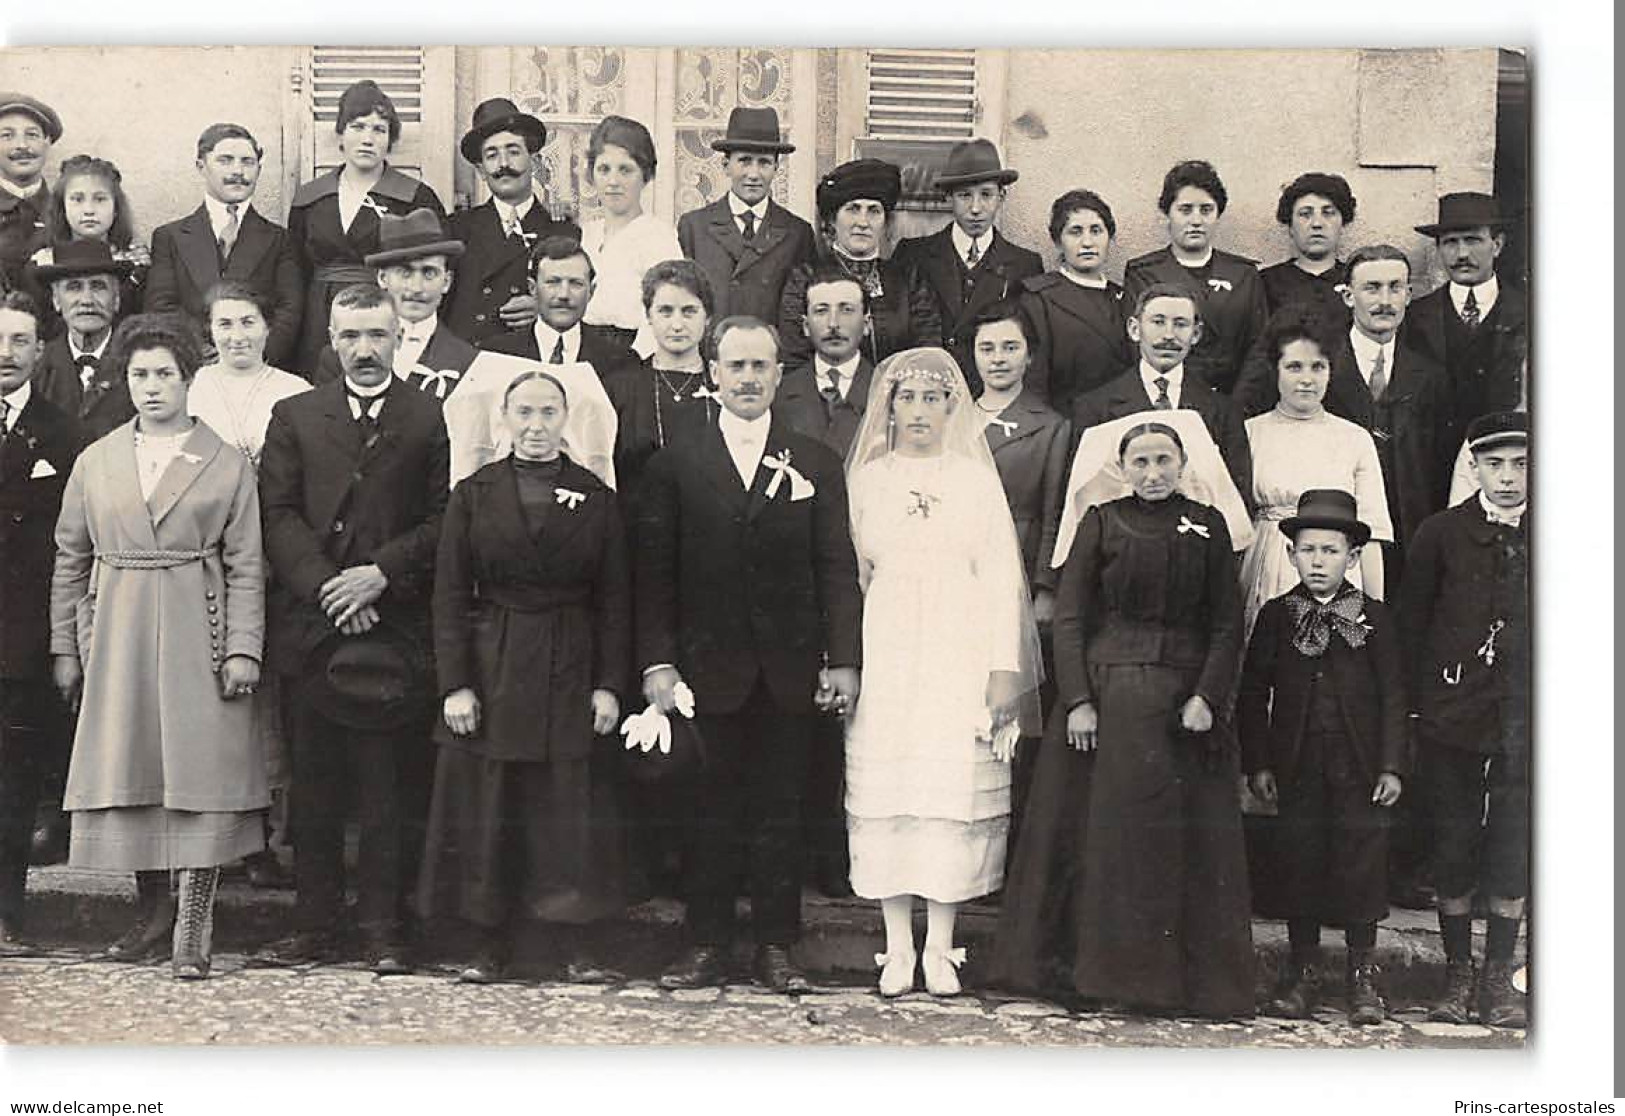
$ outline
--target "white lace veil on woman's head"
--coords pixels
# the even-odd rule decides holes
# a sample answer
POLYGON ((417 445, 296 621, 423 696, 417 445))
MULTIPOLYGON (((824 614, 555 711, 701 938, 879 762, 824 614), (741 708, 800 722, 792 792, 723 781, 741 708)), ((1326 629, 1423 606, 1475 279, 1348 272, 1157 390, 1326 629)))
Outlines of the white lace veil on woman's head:
POLYGON ((972 401, 968 384, 956 360, 944 349, 923 347, 902 351, 884 359, 875 369, 861 425, 848 452, 846 469, 850 487, 860 488, 855 479, 865 467, 888 458, 896 446, 891 407, 896 390, 904 383, 935 386, 948 392, 951 402, 940 453, 974 464, 979 490, 988 493, 997 506, 983 560, 975 571, 982 590, 980 602, 967 602, 966 638, 973 638, 979 622, 985 624, 990 664, 986 696, 988 708, 1016 719, 1023 735, 1036 735, 1043 731, 1038 692, 1043 677, 1042 654, 1020 547, 985 431, 985 423, 972 401))

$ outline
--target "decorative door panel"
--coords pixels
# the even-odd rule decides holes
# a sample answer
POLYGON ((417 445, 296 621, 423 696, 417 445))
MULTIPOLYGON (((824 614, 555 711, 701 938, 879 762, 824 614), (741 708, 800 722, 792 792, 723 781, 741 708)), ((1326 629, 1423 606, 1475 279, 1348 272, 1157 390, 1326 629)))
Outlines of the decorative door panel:
MULTIPOLYGON (((728 118, 734 107, 771 108, 777 112, 782 132, 795 135, 795 108, 791 96, 794 82, 791 51, 766 49, 684 48, 676 51, 672 114, 676 161, 674 212, 680 213, 703 206, 726 194, 728 187, 723 155, 713 150, 710 144, 724 135, 728 118)), ((792 203, 792 174, 780 173, 773 182, 772 197, 787 207, 792 203)), ((810 138, 797 145, 799 154, 810 138)))

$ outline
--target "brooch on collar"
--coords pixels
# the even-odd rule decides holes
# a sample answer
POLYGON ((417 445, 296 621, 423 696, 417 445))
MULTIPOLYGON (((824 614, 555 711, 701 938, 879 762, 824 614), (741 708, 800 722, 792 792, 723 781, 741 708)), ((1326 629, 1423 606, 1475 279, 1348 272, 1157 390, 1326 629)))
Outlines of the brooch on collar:
POLYGON ((914 499, 908 510, 908 515, 917 515, 928 519, 934 506, 940 502, 940 497, 929 493, 923 493, 917 490, 910 490, 909 495, 914 499))

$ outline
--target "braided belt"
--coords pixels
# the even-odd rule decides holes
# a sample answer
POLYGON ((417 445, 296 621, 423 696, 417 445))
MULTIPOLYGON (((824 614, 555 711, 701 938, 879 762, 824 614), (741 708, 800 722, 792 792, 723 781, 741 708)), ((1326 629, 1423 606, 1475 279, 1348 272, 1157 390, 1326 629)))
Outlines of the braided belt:
POLYGON ((172 568, 204 560, 217 554, 217 548, 199 550, 184 550, 164 549, 97 552, 96 560, 110 567, 120 569, 161 569, 172 568))

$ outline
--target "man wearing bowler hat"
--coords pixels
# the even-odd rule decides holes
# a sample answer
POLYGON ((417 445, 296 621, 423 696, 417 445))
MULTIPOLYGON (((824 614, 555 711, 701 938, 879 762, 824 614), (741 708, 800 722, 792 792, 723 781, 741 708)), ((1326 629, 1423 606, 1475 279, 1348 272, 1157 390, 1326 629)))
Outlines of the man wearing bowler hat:
MULTIPOLYGON (((379 286, 391 296, 401 325, 401 336, 393 356, 393 370, 397 377, 443 401, 476 357, 477 349, 448 328, 438 313, 464 250, 461 242, 447 237, 437 216, 424 208, 399 217, 386 215, 380 218, 379 250, 364 257, 365 266, 377 268, 379 286)), ((322 351, 315 379, 318 384, 342 377, 343 372, 331 345, 322 351)))
POLYGON ((441 406, 433 396, 399 382, 392 366, 401 330, 393 300, 378 286, 357 284, 341 289, 331 305, 329 336, 343 377, 275 404, 259 471, 266 552, 274 571, 268 635, 270 662, 291 685, 296 780, 291 801, 296 850, 297 932, 266 947, 257 957, 262 963, 291 964, 332 957, 337 949, 335 926, 344 907, 344 807, 353 799, 359 815, 358 918, 365 959, 380 974, 407 972, 404 907, 422 845, 432 759, 429 732, 436 705, 430 652, 429 603, 440 523, 448 497, 449 449, 441 406))
POLYGON ((51 192, 43 179, 50 148, 62 137, 62 122, 54 109, 35 98, 21 92, 0 92, 0 289, 17 289, 24 266, 35 252, 47 244, 47 216, 51 192))
POLYGON ((1002 167, 996 147, 987 139, 974 139, 954 145, 935 184, 948 198, 953 208, 953 222, 935 235, 901 241, 893 257, 917 270, 937 299, 942 327, 941 344, 955 356, 974 393, 979 393, 981 384, 972 353, 976 318, 985 308, 1022 290, 1022 280, 1043 274, 1043 262, 1037 253, 1009 242, 993 227, 1010 185, 1020 177, 1014 169, 1002 167))
POLYGON ((536 319, 535 303, 528 288, 530 248, 543 238, 562 235, 580 240, 580 227, 567 220, 555 220, 534 193, 536 156, 548 138, 544 122, 522 111, 508 98, 493 98, 476 107, 471 128, 463 137, 459 149, 485 182, 492 195, 485 203, 453 214, 450 220, 451 233, 465 245, 465 256, 445 306, 444 319, 454 333, 477 347, 490 337, 528 329, 536 319))
POLYGON ((1496 262, 1505 244, 1505 231, 1508 225, 1495 198, 1481 193, 1461 192, 1442 196, 1437 222, 1416 227, 1417 231, 1434 239, 1449 282, 1413 304, 1403 330, 1411 344, 1424 355, 1445 367, 1453 388, 1456 429, 1461 430, 1482 414, 1516 409, 1526 398, 1525 374, 1529 354, 1527 293, 1496 274, 1496 262))
POLYGON ((769 193, 782 156, 794 152, 795 146, 781 139, 777 114, 773 108, 737 107, 731 112, 725 136, 712 142, 713 149, 723 154, 731 189, 723 199, 684 214, 678 222, 678 239, 684 255, 697 263, 709 278, 716 301, 714 321, 733 315, 749 315, 764 321, 776 320, 785 281, 792 269, 811 256, 814 244, 811 226, 772 200, 769 193))
POLYGON ((42 394, 81 423, 87 442, 97 440, 136 414, 126 384, 107 364, 110 337, 120 312, 120 281, 130 273, 131 263, 115 259, 106 241, 76 240, 57 247, 52 263, 39 266, 35 275, 50 290, 52 303, 67 327, 64 333, 46 344, 37 381, 42 394))

